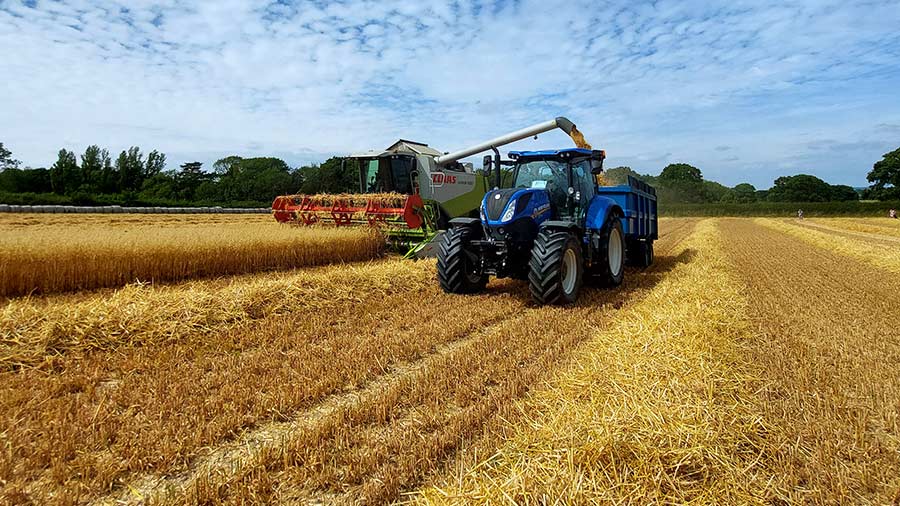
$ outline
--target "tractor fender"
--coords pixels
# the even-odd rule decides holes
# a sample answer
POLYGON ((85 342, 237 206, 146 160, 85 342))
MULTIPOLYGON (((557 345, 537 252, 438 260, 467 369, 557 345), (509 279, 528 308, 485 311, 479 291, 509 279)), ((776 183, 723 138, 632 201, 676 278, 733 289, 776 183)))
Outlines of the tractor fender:
POLYGON ((586 213, 585 228, 592 230, 601 230, 609 216, 614 213, 618 217, 624 217, 624 213, 620 206, 611 198, 603 196, 595 196, 592 200, 586 213))

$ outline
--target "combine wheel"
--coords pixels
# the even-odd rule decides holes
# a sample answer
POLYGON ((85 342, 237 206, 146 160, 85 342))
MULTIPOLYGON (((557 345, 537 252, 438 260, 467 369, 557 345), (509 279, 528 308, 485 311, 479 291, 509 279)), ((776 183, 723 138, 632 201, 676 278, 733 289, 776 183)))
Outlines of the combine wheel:
POLYGON ((611 287, 620 285, 624 279, 625 246, 624 235, 619 217, 611 214, 607 219, 600 234, 599 241, 599 247, 596 264, 597 268, 596 274, 600 285, 611 287))
POLYGON ((457 227, 449 230, 443 235, 438 254, 437 270, 439 282, 443 290, 448 293, 461 294, 468 294, 480 292, 485 288, 488 280, 487 276, 478 274, 476 268, 477 257, 468 251, 466 247, 472 234, 472 229, 465 227, 457 227))
POLYGON ((544 229, 540 232, 534 244, 529 265, 529 285, 533 300, 539 304, 563 304, 575 302, 582 283, 583 271, 583 260, 581 246, 577 238, 565 231, 544 229))

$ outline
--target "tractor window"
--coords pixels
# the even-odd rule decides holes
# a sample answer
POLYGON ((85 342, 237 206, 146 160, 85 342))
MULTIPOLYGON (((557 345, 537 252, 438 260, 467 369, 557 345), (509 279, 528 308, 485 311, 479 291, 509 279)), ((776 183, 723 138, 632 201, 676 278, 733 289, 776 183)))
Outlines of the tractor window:
POLYGON ((515 188, 535 188, 547 190, 550 195, 551 202, 560 208, 565 207, 566 195, 568 184, 567 168, 566 163, 554 160, 534 160, 517 164, 515 175, 515 188))
POLYGON ((585 212, 588 205, 594 194, 594 179, 591 173, 591 165, 589 160, 583 160, 572 164, 572 184, 576 192, 580 192, 580 201, 576 204, 579 209, 578 214, 585 212))

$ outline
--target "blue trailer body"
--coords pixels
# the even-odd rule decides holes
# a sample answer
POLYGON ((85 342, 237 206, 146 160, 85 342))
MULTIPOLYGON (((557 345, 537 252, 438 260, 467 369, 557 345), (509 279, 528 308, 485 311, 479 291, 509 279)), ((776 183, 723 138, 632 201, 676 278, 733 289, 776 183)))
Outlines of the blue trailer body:
MULTIPOLYGON (((658 238, 657 198, 655 189, 643 182, 628 175, 628 184, 617 186, 598 186, 598 197, 607 197, 616 203, 623 212, 622 225, 623 231, 628 238, 653 241, 658 238)), ((597 217, 601 220, 605 217, 597 217)))

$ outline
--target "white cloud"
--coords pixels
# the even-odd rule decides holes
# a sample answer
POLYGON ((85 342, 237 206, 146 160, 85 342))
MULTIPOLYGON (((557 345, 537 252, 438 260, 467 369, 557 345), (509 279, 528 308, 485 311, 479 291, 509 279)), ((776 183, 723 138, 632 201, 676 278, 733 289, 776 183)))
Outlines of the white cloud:
MULTIPOLYGON (((592 141, 608 149, 611 164, 632 163, 637 170, 654 172, 671 161, 692 161, 709 177, 731 184, 746 180, 763 187, 786 170, 812 172, 839 183, 863 184, 866 171, 884 151, 897 147, 896 135, 875 125, 900 123, 900 58, 899 10, 894 2, 731 2, 713 6, 706 2, 598 3, 585 0, 536 0, 446 3, 403 1, 280 2, 227 0, 213 2, 88 0, 22 2, 0 1, 0 69, 5 77, 0 100, 0 140, 29 165, 50 165, 59 147, 80 150, 93 142, 117 151, 132 145, 168 152, 171 163, 197 157, 209 162, 222 153, 258 154, 283 153, 291 162, 308 161, 310 156, 383 146, 398 137, 416 138, 448 150, 563 113, 578 123, 592 141), (843 140, 846 151, 828 152, 816 141, 843 140)), ((522 146, 547 147, 569 143, 561 134, 549 134, 522 146)))

